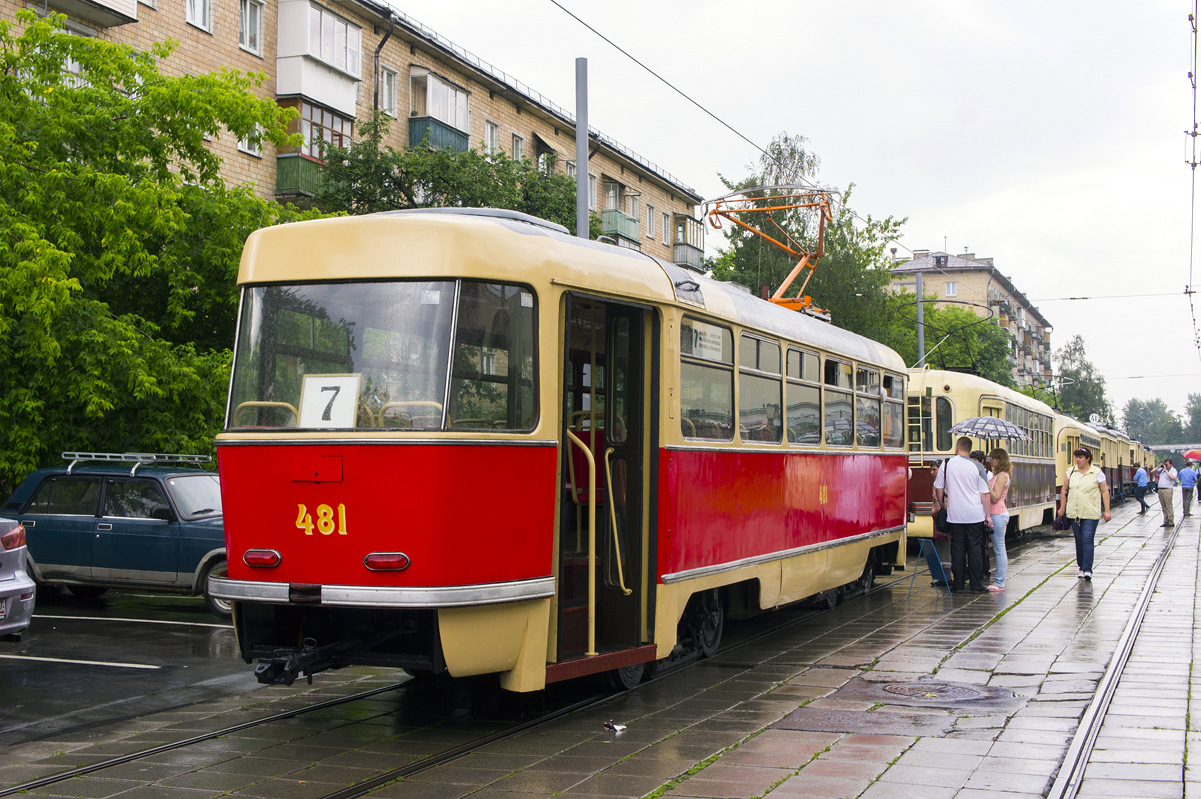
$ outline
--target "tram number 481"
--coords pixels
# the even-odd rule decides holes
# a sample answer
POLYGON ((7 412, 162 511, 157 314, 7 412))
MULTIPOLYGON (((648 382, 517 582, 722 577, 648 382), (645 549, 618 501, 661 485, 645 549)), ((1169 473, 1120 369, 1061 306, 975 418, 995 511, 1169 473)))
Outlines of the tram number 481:
POLYGON ((345 504, 337 504, 335 520, 335 509, 325 503, 316 507, 316 522, 308 511, 305 504, 298 504, 298 513, 295 524, 296 528, 304 531, 306 535, 312 535, 315 528, 321 535, 331 535, 336 531, 338 535, 347 535, 345 504))

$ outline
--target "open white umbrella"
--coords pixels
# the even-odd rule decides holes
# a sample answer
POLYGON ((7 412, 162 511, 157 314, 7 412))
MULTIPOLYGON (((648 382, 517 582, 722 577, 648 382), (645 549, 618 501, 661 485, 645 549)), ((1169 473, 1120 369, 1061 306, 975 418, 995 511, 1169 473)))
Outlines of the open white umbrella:
POLYGON ((956 435, 963 435, 983 439, 1003 439, 1021 441, 1029 441, 1029 437, 1019 427, 1008 421, 997 417, 987 416, 969 418, 961 421, 951 427, 949 432, 956 435))

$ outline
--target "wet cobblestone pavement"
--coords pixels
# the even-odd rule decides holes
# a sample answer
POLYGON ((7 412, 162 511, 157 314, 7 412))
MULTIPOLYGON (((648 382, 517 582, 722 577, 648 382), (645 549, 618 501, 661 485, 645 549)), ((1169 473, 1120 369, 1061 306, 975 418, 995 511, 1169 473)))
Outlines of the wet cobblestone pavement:
MULTIPOLYGON (((930 585, 928 574, 893 580, 888 587, 685 670, 675 672, 606 703, 378 789, 370 796, 427 799, 549 797, 809 797, 1015 799, 1042 797, 1050 786, 1167 537, 1156 512, 1140 518, 1129 503, 1099 530, 1094 580, 1077 579, 1071 535, 1037 538, 1011 555, 1006 593, 951 595, 930 585), (608 718, 628 725, 622 733, 603 729, 608 718)), ((483 700, 469 712, 448 712, 433 691, 393 692, 239 732, 34 790, 34 795, 101 797, 318 797, 503 728, 506 714, 535 711, 539 699, 483 700)), ((1185 767, 1186 750, 1201 742, 1201 732, 1189 730, 1197 626, 1198 522, 1187 517, 1163 572, 1143 627, 1085 770, 1080 796, 1182 797, 1201 786, 1201 771, 1185 767)), ((1 787, 394 682, 396 672, 357 669, 319 675, 313 687, 276 688, 9 749, 0 770, 1 787)))

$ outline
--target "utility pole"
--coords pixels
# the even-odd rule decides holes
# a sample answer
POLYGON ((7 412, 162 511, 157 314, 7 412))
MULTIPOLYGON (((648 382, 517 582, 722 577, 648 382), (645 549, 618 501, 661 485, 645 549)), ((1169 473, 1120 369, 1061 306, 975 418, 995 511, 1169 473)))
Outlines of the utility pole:
POLYGON ((588 135, 587 58, 580 57, 576 59, 576 229, 576 236, 587 239, 589 235, 589 218, 588 135))
POLYGON ((917 314, 917 343, 919 357, 916 366, 924 366, 926 355, 925 348, 924 325, 923 280, 922 274, 919 270, 916 274, 917 314))

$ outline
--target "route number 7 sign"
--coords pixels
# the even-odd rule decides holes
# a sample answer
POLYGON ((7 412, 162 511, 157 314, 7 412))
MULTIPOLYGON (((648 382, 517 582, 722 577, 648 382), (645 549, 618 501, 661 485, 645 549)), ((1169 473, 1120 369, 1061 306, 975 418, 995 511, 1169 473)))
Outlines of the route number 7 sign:
POLYGON ((303 428, 338 428, 349 429, 355 426, 361 378, 361 374, 316 374, 303 376, 298 427, 303 428))

